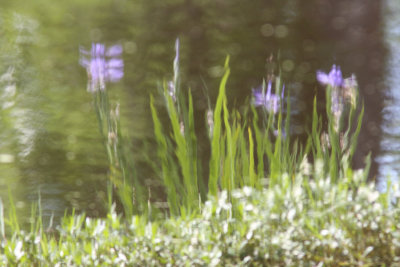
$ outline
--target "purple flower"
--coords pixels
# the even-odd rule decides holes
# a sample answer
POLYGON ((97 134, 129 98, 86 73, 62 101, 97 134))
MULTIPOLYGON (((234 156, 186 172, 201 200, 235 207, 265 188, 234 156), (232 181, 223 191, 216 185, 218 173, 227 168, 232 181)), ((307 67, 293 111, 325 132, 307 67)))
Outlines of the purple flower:
POLYGON ((343 79, 342 74, 340 67, 333 65, 331 71, 327 74, 318 70, 316 74, 317 79, 321 84, 326 85, 331 87, 330 94, 330 112, 333 116, 333 125, 336 132, 340 132, 342 125, 341 120, 345 110, 345 106, 347 101, 351 104, 352 108, 356 108, 357 86, 357 82, 354 74, 349 78, 343 79))
POLYGON ((107 49, 104 44, 97 43, 93 43, 90 52, 80 47, 80 64, 87 69, 88 77, 89 75, 88 91, 95 92, 100 89, 101 90, 105 90, 105 82, 117 82, 122 78, 124 74, 123 70, 124 64, 123 60, 120 57, 122 53, 122 45, 116 45, 112 46, 107 49))
POLYGON ((280 97, 277 95, 271 93, 272 83, 270 80, 268 83, 267 91, 265 94, 265 92, 262 88, 254 89, 253 90, 253 94, 254 98, 253 103, 257 108, 257 106, 261 106, 264 108, 269 112, 273 112, 275 114, 277 113, 281 105, 281 101, 283 98, 284 86, 282 92, 282 96, 280 97))
POLYGON ((331 70, 328 74, 321 71, 317 71, 316 75, 319 82, 324 85, 329 85, 333 87, 342 87, 344 83, 341 70, 339 66, 333 65, 331 70))

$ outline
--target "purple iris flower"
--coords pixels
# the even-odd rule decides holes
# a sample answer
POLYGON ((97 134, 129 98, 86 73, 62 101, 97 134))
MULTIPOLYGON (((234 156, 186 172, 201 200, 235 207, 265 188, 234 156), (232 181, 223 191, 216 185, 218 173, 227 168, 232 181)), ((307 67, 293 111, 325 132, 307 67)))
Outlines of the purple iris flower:
POLYGON ((104 44, 97 43, 93 43, 90 52, 80 47, 80 52, 81 56, 80 60, 80 64, 87 69, 88 77, 89 75, 88 91, 95 92, 100 89, 101 90, 105 90, 105 82, 117 82, 122 78, 124 74, 123 70, 124 64, 123 60, 120 58, 123 49, 121 45, 115 45, 110 47, 106 49, 104 44))
POLYGON ((253 90, 254 102, 253 102, 256 107, 258 106, 262 106, 264 108, 269 112, 273 112, 275 114, 277 113, 281 105, 281 100, 283 99, 284 87, 283 88, 282 92, 282 96, 280 97, 277 95, 271 93, 272 85, 272 81, 269 81, 268 84, 266 94, 265 92, 262 88, 254 89, 253 90))
POLYGON ((328 73, 323 72, 321 71, 317 71, 316 75, 319 82, 324 85, 329 85, 333 87, 342 87, 344 83, 341 70, 339 66, 333 65, 331 71, 328 73))
POLYGON ((341 129, 341 119, 344 113, 346 101, 347 99, 351 104, 354 109, 356 102, 356 92, 357 82, 354 75, 350 78, 344 79, 343 78, 341 70, 339 66, 333 65, 331 70, 328 74, 321 71, 317 71, 316 75, 319 82, 324 85, 331 87, 330 93, 331 107, 330 111, 334 119, 333 124, 334 128, 338 133, 341 129))

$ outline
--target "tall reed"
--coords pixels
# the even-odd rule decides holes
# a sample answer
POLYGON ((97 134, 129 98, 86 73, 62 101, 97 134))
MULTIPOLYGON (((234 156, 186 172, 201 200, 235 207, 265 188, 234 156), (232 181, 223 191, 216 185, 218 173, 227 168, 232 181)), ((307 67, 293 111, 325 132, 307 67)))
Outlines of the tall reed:
POLYGON ((193 102, 190 90, 186 93, 182 92, 179 83, 179 38, 175 43, 176 55, 174 62, 174 80, 163 84, 163 92, 165 103, 172 129, 171 138, 168 138, 169 134, 165 134, 157 114, 152 95, 150 103, 154 126, 155 136, 158 148, 158 156, 161 162, 162 178, 166 187, 168 203, 172 214, 181 214, 190 213, 198 209, 200 202, 200 193, 202 187, 198 185, 198 167, 199 161, 197 155, 197 140, 195 130, 194 119, 193 102), (187 95, 188 100, 184 99, 187 95))
POLYGON ((345 177, 347 171, 351 171, 351 162, 357 146, 357 142, 361 127, 364 110, 364 105, 360 103, 358 91, 358 85, 354 73, 350 78, 343 79, 340 67, 333 66, 329 75, 321 72, 317 72, 317 78, 322 84, 326 86, 326 103, 327 125, 327 131, 322 132, 321 119, 317 114, 316 105, 316 98, 314 98, 314 103, 312 129, 309 139, 312 144, 314 158, 322 158, 325 162, 330 164, 325 164, 325 173, 329 175, 333 183, 340 177, 345 177), (328 81, 324 80, 325 75, 327 75, 328 81))
POLYGON ((109 164, 109 177, 112 187, 116 190, 109 190, 110 195, 115 191, 123 207, 124 212, 126 216, 131 217, 133 214, 146 212, 147 208, 147 199, 146 188, 141 180, 138 179, 133 161, 130 156, 132 152, 124 140, 121 133, 119 103, 115 108, 111 108, 107 91, 106 82, 112 82, 117 81, 123 77, 123 60, 119 58, 122 53, 122 46, 116 45, 107 48, 102 44, 92 44, 91 50, 87 51, 81 48, 81 65, 87 68, 88 76, 88 91, 92 94, 94 106, 98 120, 99 128, 107 153, 109 164))

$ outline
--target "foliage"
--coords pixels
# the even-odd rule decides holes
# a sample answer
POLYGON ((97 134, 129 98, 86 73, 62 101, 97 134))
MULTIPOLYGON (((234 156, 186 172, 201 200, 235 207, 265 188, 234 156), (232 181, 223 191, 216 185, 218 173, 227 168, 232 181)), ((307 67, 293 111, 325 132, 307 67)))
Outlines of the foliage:
POLYGON ((315 99, 311 133, 304 147, 290 137, 290 102, 283 103, 284 88, 279 77, 268 79, 269 93, 265 94, 266 81, 257 93, 260 111, 253 106, 250 112, 240 113, 236 110, 230 111, 227 104, 226 87, 230 71, 228 57, 215 106, 208 117, 210 151, 208 181, 208 191, 202 184, 201 161, 197 154, 198 143, 195 128, 193 101, 190 90, 184 92, 179 85, 179 42, 177 39, 173 81, 164 83, 162 87, 169 124, 163 124, 152 96, 150 102, 156 142, 159 170, 158 174, 165 186, 169 212, 162 220, 153 214, 152 203, 147 199, 145 186, 136 173, 136 167, 129 158, 130 151, 124 144, 120 128, 118 107, 114 110, 110 108, 106 87, 91 91, 110 166, 109 177, 124 209, 124 217, 117 212, 110 193, 109 212, 107 218, 89 218, 83 214, 66 216, 57 230, 44 229, 39 208, 32 210, 32 226, 29 232, 20 229, 12 204, 8 219, 0 212, 0 232, 3 238, 0 244, 0 265, 39 266, 220 266, 320 266, 391 265, 400 262, 400 234, 397 222, 400 216, 400 207, 388 205, 388 196, 377 192, 372 185, 366 184, 369 160, 364 170, 353 170, 350 163, 354 152, 363 114, 363 108, 359 106, 356 84, 349 89, 351 102, 346 103, 339 92, 346 88, 341 85, 327 86, 327 134, 322 132, 322 121, 316 110, 315 99), (269 91, 273 82, 275 86, 275 95, 269 91), (6 235, 6 223, 13 234, 6 235), (338 102, 340 110, 331 106, 338 102), (269 106, 275 100, 273 109, 269 106))
POLYGON ((295 266, 381 266, 394 266, 400 262, 400 234, 398 223, 400 216, 400 206, 387 207, 387 195, 380 195, 373 187, 362 182, 365 178, 365 172, 356 170, 349 179, 342 179, 336 184, 331 184, 330 179, 322 176, 316 180, 309 180, 310 173, 317 175, 323 172, 324 166, 320 160, 314 167, 304 160, 294 183, 289 175, 283 175, 279 184, 260 190, 249 187, 233 190, 231 196, 234 201, 234 207, 228 197, 227 191, 223 191, 216 197, 212 197, 202 206, 200 214, 189 217, 176 217, 161 221, 148 222, 145 217, 135 216, 130 219, 121 217, 112 208, 106 219, 89 218, 84 215, 66 216, 55 233, 47 232, 36 222, 29 233, 17 229, 13 221, 7 221, 14 231, 10 238, 3 238, 0 244, 0 265, 5 266, 106 266, 114 265, 123 266, 295 266))
MULTIPOLYGON (((229 56, 225 62, 225 71, 219 87, 219 91, 214 110, 209 110, 208 119, 210 154, 208 161, 209 167, 208 175, 201 172, 202 161, 197 155, 197 141, 194 124, 193 109, 193 103, 190 90, 186 93, 182 91, 178 82, 179 78, 179 43, 177 39, 177 49, 174 64, 174 80, 164 84, 163 89, 166 110, 169 116, 170 127, 164 127, 172 130, 170 134, 164 130, 152 97, 150 102, 154 126, 154 130, 158 148, 158 158, 161 165, 159 176, 163 179, 167 194, 167 200, 172 215, 181 215, 196 212, 201 204, 202 196, 207 195, 215 197, 220 190, 227 190, 229 198, 232 190, 246 186, 262 189, 266 177, 271 177, 270 184, 276 183, 280 174, 285 172, 294 173, 297 163, 296 158, 303 152, 289 154, 290 136, 284 136, 284 131, 289 132, 289 116, 286 116, 286 131, 281 128, 283 115, 281 110, 277 118, 272 114, 265 113, 264 128, 260 129, 258 125, 258 113, 254 108, 252 114, 255 120, 249 121, 246 115, 242 115, 237 111, 229 112, 226 94, 226 86, 230 72, 229 63, 229 56), (198 177, 208 179, 208 191, 204 190, 203 181, 198 177), (267 162, 263 163, 266 157, 267 162)), ((277 93, 283 91, 278 76, 275 81, 277 93)), ((290 104, 288 104, 286 114, 290 114, 290 104)))
POLYGON ((113 189, 117 194, 122 205, 126 216, 131 217, 133 213, 144 212, 146 211, 146 201, 147 199, 143 191, 144 187, 141 182, 137 177, 133 163, 130 157, 129 148, 124 142, 121 134, 119 116, 119 105, 114 110, 110 110, 110 106, 108 99, 107 91, 98 90, 93 95, 94 104, 99 123, 99 129, 102 135, 107 153, 109 164, 109 178, 111 182, 109 190, 109 204, 113 203, 112 195, 113 189))

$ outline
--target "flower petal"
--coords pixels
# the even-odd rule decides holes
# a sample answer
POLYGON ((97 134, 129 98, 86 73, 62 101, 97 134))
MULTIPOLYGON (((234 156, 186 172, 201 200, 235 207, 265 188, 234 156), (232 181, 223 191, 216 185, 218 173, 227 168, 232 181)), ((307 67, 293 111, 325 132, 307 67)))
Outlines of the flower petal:
POLYGON ((121 55, 123 51, 123 49, 121 45, 115 45, 111 46, 111 47, 107 49, 106 56, 111 57, 116 57, 121 55))
POLYGON ((122 78, 124 74, 123 70, 119 69, 108 69, 108 80, 111 82, 117 82, 122 79, 122 78))
POLYGON ((321 71, 317 71, 316 78, 317 76, 317 79, 321 84, 326 85, 330 83, 330 80, 328 74, 325 73, 321 71))

